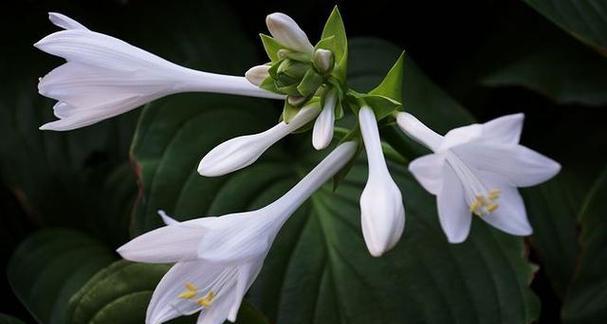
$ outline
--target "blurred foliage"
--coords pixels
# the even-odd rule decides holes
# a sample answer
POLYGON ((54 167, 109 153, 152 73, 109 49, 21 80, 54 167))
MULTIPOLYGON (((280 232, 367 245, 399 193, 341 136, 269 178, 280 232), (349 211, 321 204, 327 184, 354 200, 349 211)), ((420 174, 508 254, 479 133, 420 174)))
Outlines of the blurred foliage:
MULTIPOLYGON (((539 318, 541 323, 557 323, 561 319, 567 323, 599 323, 607 321, 605 286, 605 174, 598 176, 607 161, 607 130, 604 126, 607 76, 607 8, 602 1, 548 0, 505 1, 481 0, 468 2, 410 1, 397 8, 392 2, 380 0, 373 5, 339 2, 349 36, 378 36, 396 44, 371 38, 350 39, 349 86, 365 91, 378 84, 403 48, 407 50, 403 98, 405 109, 442 133, 453 127, 521 110, 527 115, 523 143, 564 163, 564 173, 544 185, 522 190, 535 234, 527 241, 497 232, 475 219, 470 239, 462 245, 448 245, 438 225, 433 199, 413 181, 403 165, 390 164, 406 199, 407 227, 403 239, 394 250, 379 260, 368 256, 360 235, 357 201, 366 176, 364 162, 358 161, 335 193, 326 186, 292 217, 278 236, 261 274, 240 311, 239 322, 317 323, 400 322, 527 323, 539 318)), ((266 153, 257 164, 225 177, 211 179, 198 176, 194 170, 201 156, 224 139, 264 129, 275 122, 281 108, 267 101, 206 94, 180 94, 154 102, 144 109, 87 128, 66 133, 41 132, 36 128, 52 118, 52 102, 36 94, 36 79, 61 62, 36 51, 30 45, 55 29, 45 18, 48 9, 69 14, 94 30, 117 36, 179 64, 220 73, 242 74, 250 65, 259 64, 264 52, 256 36, 264 30, 263 15, 278 9, 294 16, 315 40, 334 3, 329 1, 246 3, 236 2, 54 1, 14 1, 13 15, 0 22, 6 44, 0 66, 5 82, 0 90, 0 188, 2 252, 11 287, 19 301, 10 297, 0 310, 0 323, 21 323, 11 316, 42 323, 141 323, 152 290, 168 267, 118 261, 112 250, 132 236, 161 225, 155 210, 163 208, 181 219, 252 209, 274 200, 322 157, 311 152, 307 135, 293 135, 266 153)), ((382 136, 402 155, 408 159, 427 152, 391 127, 384 127, 382 136)))

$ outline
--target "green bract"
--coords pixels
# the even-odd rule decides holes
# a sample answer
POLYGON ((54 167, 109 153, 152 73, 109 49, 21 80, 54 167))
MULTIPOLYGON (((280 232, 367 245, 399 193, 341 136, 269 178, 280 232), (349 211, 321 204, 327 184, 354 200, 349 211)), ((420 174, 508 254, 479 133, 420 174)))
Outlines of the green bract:
MULTIPOLYGON (((312 100, 321 102, 320 109, 324 104, 327 90, 334 87, 339 95, 335 110, 336 119, 341 119, 343 115, 343 105, 348 106, 353 113, 357 113, 360 107, 367 105, 373 109, 378 120, 389 116, 402 106, 402 91, 404 60, 404 54, 400 56, 381 84, 368 93, 360 93, 348 88, 346 79, 348 52, 348 43, 342 18, 336 6, 325 24, 320 40, 314 48, 314 54, 296 52, 283 46, 275 39, 270 36, 261 34, 262 43, 270 61, 269 76, 259 85, 263 89, 288 96, 283 109, 282 119, 288 123, 298 113, 299 109, 312 100)), ((352 131, 349 138, 353 137, 358 132, 352 131)))

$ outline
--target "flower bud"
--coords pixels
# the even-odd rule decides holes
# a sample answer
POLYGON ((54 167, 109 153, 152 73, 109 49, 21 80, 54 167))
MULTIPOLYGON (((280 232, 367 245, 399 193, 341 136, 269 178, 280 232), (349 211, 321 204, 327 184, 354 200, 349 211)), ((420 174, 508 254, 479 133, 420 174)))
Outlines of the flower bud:
POLYGON ((312 120, 318 115, 319 111, 318 106, 304 106, 288 124, 283 121, 266 131, 256 134, 237 137, 229 140, 217 146, 204 156, 198 167, 199 174, 210 177, 224 175, 243 168, 253 163, 272 145, 287 135, 295 131, 312 120))
POLYGON ((307 101, 308 97, 300 96, 288 96, 287 99, 288 104, 293 106, 298 107, 302 105, 307 101))
POLYGON ((251 83, 257 86, 259 86, 268 76, 269 78, 269 73, 268 71, 270 67, 269 65, 258 65, 249 69, 245 74, 245 78, 251 83))
POLYGON ((383 155, 376 118, 370 107, 362 107, 359 112, 359 121, 369 167, 369 174, 367 183, 360 198, 361 216, 361 223, 365 242, 371 255, 378 257, 394 246, 399 240, 403 232, 405 223, 405 215, 402 195, 398 187, 390 175, 383 155))
POLYGON ((282 45, 290 49, 301 52, 312 54, 313 47, 304 31, 300 28, 294 20, 287 15, 282 13, 274 13, 267 16, 266 21, 268 29, 273 37, 282 45))
POLYGON ((337 98, 335 89, 331 89, 326 95, 323 108, 316 120, 314 126, 312 139, 313 145, 316 150, 321 150, 325 148, 330 144, 333 137, 334 129, 335 109, 337 98))
POLYGON ((314 94, 323 83, 323 77, 314 70, 315 69, 310 68, 306 73, 301 81, 297 87, 297 91, 303 96, 309 96, 314 94))
POLYGON ((313 63, 315 67, 320 73, 325 74, 329 73, 332 71, 334 64, 334 56, 332 52, 328 50, 324 49, 317 49, 314 54, 313 59, 313 63))

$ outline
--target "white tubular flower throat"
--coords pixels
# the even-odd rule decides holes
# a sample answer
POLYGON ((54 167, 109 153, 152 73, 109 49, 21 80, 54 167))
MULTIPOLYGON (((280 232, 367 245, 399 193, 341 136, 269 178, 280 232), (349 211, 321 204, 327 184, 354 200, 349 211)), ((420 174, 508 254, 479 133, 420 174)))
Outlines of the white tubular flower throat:
POLYGON ((469 233, 472 213, 497 228, 512 235, 531 235, 532 229, 527 218, 523 201, 516 188, 536 185, 549 179, 560 171, 560 164, 519 144, 524 114, 517 114, 501 117, 483 124, 475 124, 450 130, 444 137, 432 131, 413 116, 407 113, 397 113, 397 123, 404 132, 431 149, 435 153, 415 159, 409 166, 409 169, 426 190, 437 196, 438 212, 441 225, 450 242, 457 243, 464 241, 469 233))
POLYGON ((294 118, 288 124, 283 121, 266 131, 256 134, 237 137, 229 140, 217 146, 204 156, 198 166, 198 173, 203 176, 211 177, 224 175, 248 166, 255 162, 266 150, 278 141, 313 120, 318 114, 320 110, 317 104, 311 104, 302 108, 294 118))
POLYGON ((155 290, 147 311, 146 323, 153 324, 162 323, 177 317, 191 314, 200 311, 198 323, 221 324, 227 319, 234 322, 243 297, 246 292, 257 276, 274 239, 283 224, 319 187, 332 177, 353 157, 357 146, 355 142, 346 142, 336 148, 295 186, 275 202, 259 210, 216 217, 208 217, 182 222, 175 221, 162 212, 160 214, 168 225, 137 237, 117 250, 123 258, 133 261, 155 263, 177 262, 162 279, 155 290))
POLYGON ((405 215, 402 195, 398 187, 390 175, 382 151, 376 118, 370 107, 364 106, 359 110, 359 122, 367 156, 369 169, 368 180, 360 199, 362 232, 369 252, 376 257, 380 256, 393 247, 399 240, 404 230, 405 220, 405 215))
POLYGON ((40 79, 38 88, 40 94, 58 100, 53 112, 59 120, 45 124, 40 129, 64 131, 87 126, 123 113, 166 95, 183 92, 208 92, 280 99, 285 97, 261 89, 251 84, 243 77, 216 74, 194 70, 177 65, 116 38, 92 31, 72 19, 57 13, 49 13, 51 23, 65 29, 47 36, 34 45, 38 48, 47 53, 65 58, 67 62, 40 79))

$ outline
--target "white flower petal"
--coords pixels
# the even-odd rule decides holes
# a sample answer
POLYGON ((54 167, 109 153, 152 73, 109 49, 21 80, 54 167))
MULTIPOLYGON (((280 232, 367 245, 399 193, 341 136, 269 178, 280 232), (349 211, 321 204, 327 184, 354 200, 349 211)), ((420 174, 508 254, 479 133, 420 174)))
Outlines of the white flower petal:
POLYGON ((230 309, 227 319, 232 322, 236 322, 237 315, 244 296, 259 274, 263 265, 264 258, 260 258, 252 262, 244 264, 239 266, 239 270, 237 282, 235 289, 234 298, 233 303, 230 309))
POLYGON ((53 12, 49 12, 49 20, 55 25, 62 28, 67 29, 79 29, 88 30, 87 28, 73 19, 66 16, 62 14, 53 12))
POLYGON ((443 175, 442 171, 445 160, 444 154, 430 154, 416 159, 409 164, 409 170, 420 184, 429 192, 436 195, 440 192, 443 181, 443 175))
POLYGON ((489 142, 494 142, 506 144, 517 144, 519 143, 523 125, 524 115, 525 114, 519 113, 504 116, 494 119, 481 125, 482 127, 482 132, 483 140, 489 142))
MULTIPOLYGON (((174 265, 163 277, 157 286, 149 303, 146 316, 146 323, 151 324, 162 323, 183 315, 190 315, 202 309, 193 299, 178 298, 179 295, 186 290, 186 284, 192 284, 200 290, 196 297, 202 297, 208 292, 213 283, 219 277, 232 270, 225 266, 218 266, 202 261, 191 261, 189 262, 180 262, 174 265)), ((210 308, 223 304, 230 305, 230 295, 221 294, 217 296, 210 308)), ((227 317, 227 311, 224 311, 225 316, 220 323, 227 317)), ((226 287, 233 289, 234 283, 230 286, 226 287)), ((231 271, 235 273, 236 269, 231 271)), ((207 312, 206 308, 203 312, 207 312)))
POLYGON ((333 88, 326 96, 324 105, 321 112, 317 118, 314 125, 312 137, 313 146, 317 150, 321 150, 327 147, 331 142, 334 132, 335 109, 337 98, 335 90, 333 88))
POLYGON ((133 261, 151 263, 168 263, 196 259, 197 255, 197 249, 201 238, 206 231, 204 227, 195 225, 190 221, 159 228, 138 236, 116 250, 125 259, 133 261))
POLYGON ((485 142, 459 146, 453 149, 467 164, 480 171, 488 171, 498 176, 509 183, 509 185, 519 187, 525 187, 535 185, 543 182, 555 176, 560 170, 560 164, 530 149, 520 145, 489 143, 483 143, 485 142))
POLYGON ((248 166, 255 162, 266 150, 279 140, 308 123, 318 115, 319 111, 318 107, 314 106, 307 106, 302 108, 290 123, 281 122, 270 129, 261 133, 237 137, 220 144, 205 155, 199 164, 198 169, 198 173, 203 176, 211 177, 224 175, 248 166))
POLYGON ((450 243, 461 243, 466 239, 469 233, 472 219, 472 216, 464 196, 464 189, 459 179, 450 166, 445 163, 442 168, 443 180, 442 188, 437 196, 437 206, 440 224, 450 243))
POLYGON ((369 177, 360 199, 362 232, 369 252, 376 257, 380 256, 397 244, 404 230, 405 216, 402 194, 390 175, 383 155, 376 118, 370 107, 363 106, 359 112, 359 122, 369 166, 369 177))
POLYGON ((409 113, 401 112, 396 114, 397 124, 402 131, 410 137, 419 143, 427 147, 433 151, 437 151, 439 148, 443 140, 443 137, 432 130, 425 125, 415 117, 409 113))
POLYGON ((235 292, 232 287, 232 290, 226 293, 229 294, 220 302, 216 303, 207 309, 202 310, 197 320, 196 324, 223 324, 226 320, 229 315, 230 310, 232 306, 231 300, 235 300, 234 299, 235 292))
POLYGON ((482 126, 479 124, 473 124, 461 127, 450 130, 444 137, 444 139, 439 147, 438 151, 444 151, 460 145, 475 141, 477 141, 482 138, 482 126))
POLYGON ((527 218, 526 212, 523 200, 516 188, 510 186, 494 175, 489 173, 482 173, 482 178, 490 188, 498 188, 501 192, 498 201, 498 208, 493 212, 487 215, 480 217, 485 221, 495 227, 509 234, 521 236, 531 235, 533 231, 531 226, 527 218))
POLYGON ((306 34, 291 17, 282 13, 274 13, 266 16, 266 22, 268 29, 273 37, 282 45, 290 49, 297 51, 311 54, 313 52, 314 48, 310 42, 306 34))

